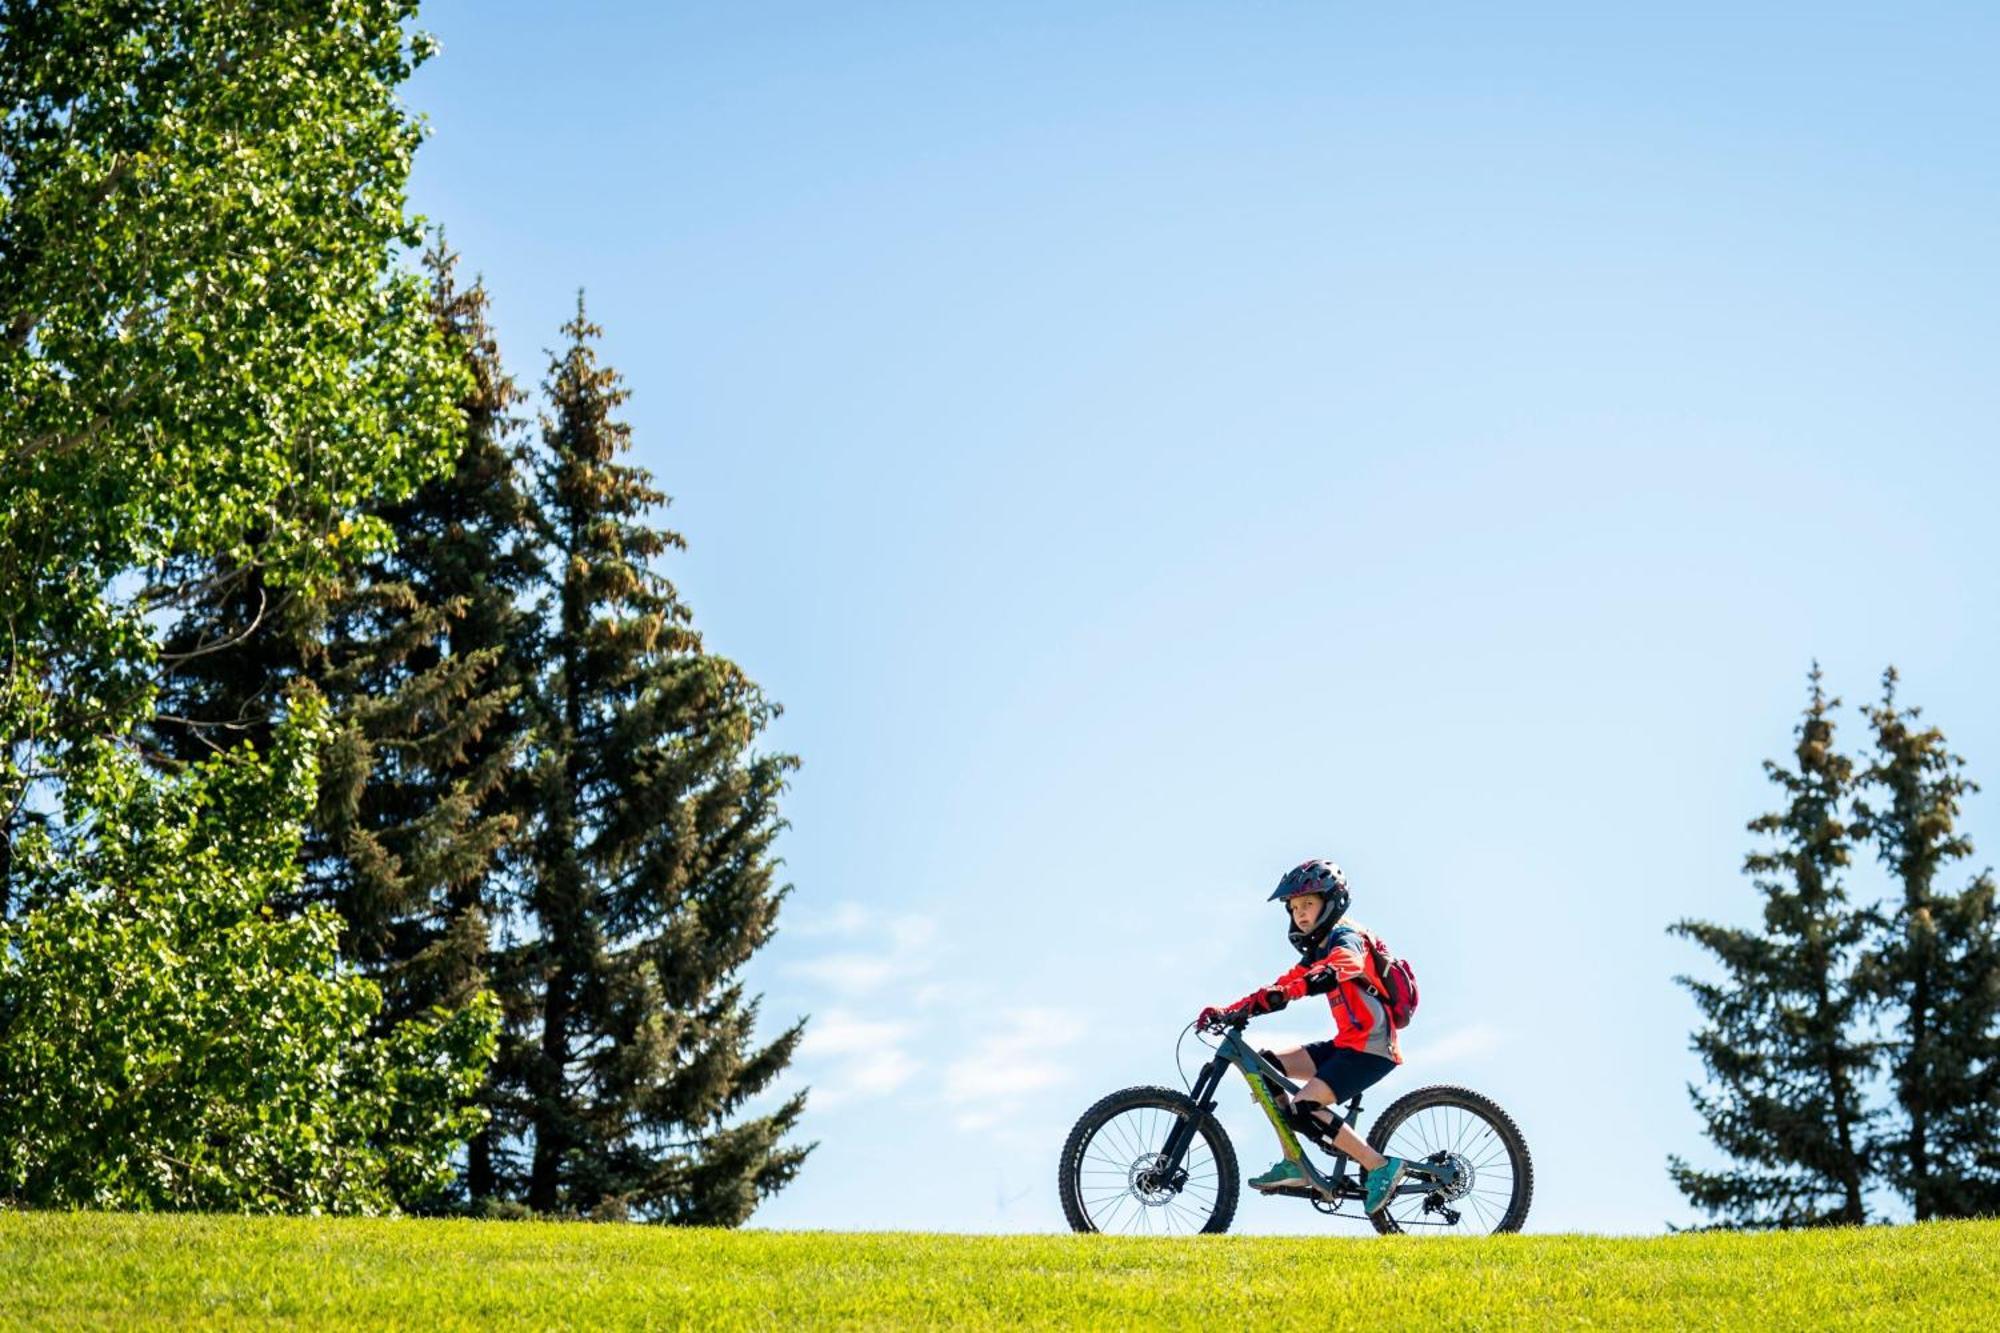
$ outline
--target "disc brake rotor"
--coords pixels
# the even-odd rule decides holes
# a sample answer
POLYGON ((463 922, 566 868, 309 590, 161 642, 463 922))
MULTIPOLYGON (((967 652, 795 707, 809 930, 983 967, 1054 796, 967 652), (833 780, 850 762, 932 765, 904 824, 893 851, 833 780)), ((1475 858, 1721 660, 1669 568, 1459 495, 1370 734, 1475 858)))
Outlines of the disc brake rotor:
POLYGON ((1466 1157, 1456 1151, 1448 1151, 1441 1154, 1442 1164, 1451 1166, 1454 1170, 1452 1182, 1437 1193, 1446 1202, 1458 1200, 1470 1193, 1474 1184, 1474 1169, 1466 1157))
POLYGON ((1164 1159, 1162 1154, 1145 1154, 1133 1161, 1128 1171, 1128 1186, 1131 1194, 1147 1207, 1161 1207, 1172 1201, 1178 1192, 1163 1174, 1164 1159))

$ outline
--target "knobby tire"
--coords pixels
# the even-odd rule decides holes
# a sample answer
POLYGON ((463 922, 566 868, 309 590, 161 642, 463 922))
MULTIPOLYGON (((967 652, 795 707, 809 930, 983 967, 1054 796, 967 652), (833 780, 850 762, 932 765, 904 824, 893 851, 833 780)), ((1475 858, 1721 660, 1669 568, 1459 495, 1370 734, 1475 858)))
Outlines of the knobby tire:
MULTIPOLYGON (((1236 1211, 1240 1190, 1239 1170, 1232 1144, 1214 1116, 1203 1114, 1185 1093, 1162 1087, 1132 1087, 1104 1096, 1079 1118, 1064 1144, 1059 1163, 1059 1192, 1067 1221, 1075 1232, 1097 1232, 1083 1201, 1084 1156, 1097 1132, 1120 1115, 1136 1110, 1158 1110, 1182 1121, 1198 1116, 1197 1133, 1217 1165, 1216 1199, 1200 1232, 1207 1235, 1226 1232, 1236 1211)), ((1147 1146, 1157 1150, 1164 1142, 1147 1146)))
MULTIPOLYGON (((1484 1120, 1504 1147, 1515 1177, 1508 1204, 1499 1222, 1488 1234, 1518 1232, 1525 1222, 1533 1194, 1533 1166, 1523 1135, 1511 1117, 1494 1101, 1480 1093, 1459 1086, 1439 1085, 1416 1089, 1396 1101, 1376 1119, 1366 1138, 1371 1147, 1384 1154, 1397 1128, 1417 1112, 1434 1107, 1450 1107, 1465 1111, 1484 1120)), ((1387 1235, 1405 1232, 1386 1207, 1369 1217, 1377 1231, 1387 1235)))

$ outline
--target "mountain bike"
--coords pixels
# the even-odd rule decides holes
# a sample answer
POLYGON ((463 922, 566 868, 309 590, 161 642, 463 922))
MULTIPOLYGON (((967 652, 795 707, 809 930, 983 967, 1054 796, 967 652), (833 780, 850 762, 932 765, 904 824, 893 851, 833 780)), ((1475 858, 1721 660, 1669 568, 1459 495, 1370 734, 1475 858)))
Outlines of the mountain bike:
MULTIPOLYGON (((1283 1193, 1308 1200, 1323 1215, 1369 1220, 1378 1232, 1424 1235, 1480 1235, 1521 1230, 1534 1192, 1532 1164, 1521 1130, 1502 1108, 1480 1093, 1458 1086, 1430 1086, 1406 1093, 1377 1118, 1365 1139, 1375 1151, 1407 1161, 1406 1178, 1380 1212, 1367 1215, 1360 1169, 1333 1145, 1333 1129, 1293 1110, 1290 1099, 1299 1087, 1239 1035, 1247 1017, 1238 1013, 1201 1035, 1218 1035, 1211 1058, 1185 1093, 1164 1087, 1134 1087, 1111 1093, 1082 1114, 1062 1148, 1058 1188, 1067 1220, 1074 1231, 1164 1235, 1226 1232, 1234 1216, 1241 1186, 1235 1150, 1215 1115, 1215 1094, 1230 1065, 1240 1070, 1289 1158, 1300 1167, 1306 1183, 1283 1193), (1332 1157, 1330 1169, 1316 1164, 1304 1151, 1305 1141, 1332 1157)), ((1363 1107, 1358 1095, 1344 1104, 1345 1124, 1355 1126, 1363 1107)))

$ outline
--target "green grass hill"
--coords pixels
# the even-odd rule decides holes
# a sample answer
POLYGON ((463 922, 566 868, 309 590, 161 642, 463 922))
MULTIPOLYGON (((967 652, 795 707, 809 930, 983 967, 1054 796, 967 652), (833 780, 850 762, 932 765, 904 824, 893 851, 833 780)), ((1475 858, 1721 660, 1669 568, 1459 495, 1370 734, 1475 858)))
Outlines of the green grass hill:
POLYGON ((784 1328, 871 1327, 1363 1328, 2000 1328, 2000 1221, 1763 1235, 1690 1234, 1643 1239, 1556 1235, 1437 1241, 1355 1235, 1167 1239, 690 1231, 618 1225, 0 1213, 0 1325, 205 1325, 279 1321, 311 1326, 784 1328))

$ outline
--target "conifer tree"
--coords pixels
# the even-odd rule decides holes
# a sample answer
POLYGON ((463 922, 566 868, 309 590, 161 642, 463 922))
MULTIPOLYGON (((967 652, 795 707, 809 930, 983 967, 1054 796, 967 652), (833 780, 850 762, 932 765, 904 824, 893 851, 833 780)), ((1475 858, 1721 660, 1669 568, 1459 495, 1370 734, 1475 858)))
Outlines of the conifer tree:
POLYGON ((1748 827, 1773 843, 1746 856, 1745 869, 1764 898, 1762 930, 1747 930, 1687 919, 1669 929, 1714 953, 1726 976, 1719 982, 1677 977, 1693 995, 1706 1023, 1691 1040, 1707 1071, 1710 1087, 1689 1086, 1690 1097, 1707 1123, 1706 1134, 1737 1163, 1716 1171, 1698 1170, 1677 1157, 1669 1158, 1670 1175, 1692 1203, 1731 1226, 1780 1227, 1865 1222, 1863 1149, 1870 1119, 1860 1092, 1877 1059, 1873 1046, 1857 1034, 1861 1000, 1851 981, 1870 918, 1849 906, 1839 877, 1849 864, 1852 838, 1844 818, 1854 782, 1853 764, 1835 750, 1832 709, 1815 662, 1805 716, 1796 731, 1795 770, 1767 760, 1765 772, 1787 797, 1785 809, 1756 818, 1748 827))
POLYGON ((801 1091, 764 1116, 730 1120, 787 1065, 804 1027, 797 1022, 759 1048, 752 1041, 758 1000, 746 996, 735 973, 770 938, 786 887, 774 883, 775 800, 795 759, 750 749, 777 709, 733 662, 705 651, 687 609, 657 563, 683 539, 648 520, 666 500, 644 469, 622 462, 630 429, 612 415, 628 396, 616 371, 599 365, 581 298, 550 366, 539 498, 557 589, 537 692, 540 717, 536 780, 539 823, 532 842, 533 959, 540 985, 539 1050, 525 1080, 534 1144, 526 1200, 531 1209, 696 1224, 740 1224, 763 1197, 792 1179, 810 1148, 783 1144, 804 1106, 801 1091))
MULTIPOLYGON (((506 1010, 524 1011, 526 1001, 505 922, 520 911, 510 868, 533 796, 524 772, 532 722, 526 688, 537 651, 538 619, 524 603, 545 581, 517 411, 525 397, 502 367, 483 284, 457 285, 455 256, 439 235, 425 256, 434 318, 471 373, 473 388, 460 404, 464 436, 451 474, 376 514, 396 535, 396 547, 366 571, 369 600, 396 607, 406 623, 430 621, 436 630, 415 644, 370 705, 335 801, 324 812, 330 841, 343 847, 344 901, 354 904, 356 928, 375 931, 361 955, 373 958, 407 1006, 456 1005, 475 987, 492 986, 506 1010), (364 743, 371 722, 395 738, 386 745, 364 743)), ((480 1099, 491 1119, 469 1147, 466 1189, 471 1200, 502 1195, 522 1171, 504 1147, 518 1136, 520 1106, 501 1095, 502 1069, 520 1064, 521 1046, 503 1030, 495 1073, 480 1099)), ((360 634, 343 634, 339 643, 364 645, 370 628, 389 631, 392 625, 362 618, 360 634)))
POLYGON ((1991 873, 1980 873, 1959 891, 1939 890, 1939 877, 1973 853, 1972 841, 1958 826, 1962 797, 1977 790, 1938 728, 1919 726, 1920 709, 1896 707, 1897 674, 1892 666, 1884 673, 1882 699, 1866 712, 1874 732, 1875 756, 1862 778, 1864 795, 1857 805, 1857 834, 1871 841, 1900 888, 1899 900, 1883 920, 1861 976, 1863 987, 1884 1009, 1898 1031, 1889 1044, 1895 1112, 1876 1142, 1878 1170, 1910 1202, 1916 1219, 2000 1213, 2000 914, 1991 873))
MULTIPOLYGON (((469 369, 471 388, 459 405, 463 432, 453 470, 400 501, 380 502, 326 523, 335 534, 365 523, 385 526, 396 538, 313 591, 270 585, 259 567, 213 562, 179 585, 184 611, 162 654, 169 666, 152 732, 159 758, 185 762, 244 740, 266 745, 283 691, 295 678, 310 681, 332 704, 331 733, 319 756, 319 799, 302 848, 303 875, 291 909, 319 903, 335 908, 343 922, 342 953, 383 985, 385 1026, 442 1006, 456 1010, 487 986, 499 858, 522 824, 517 762, 527 715, 518 676, 533 622, 515 603, 536 577, 537 559, 510 411, 522 396, 500 367, 481 286, 458 288, 453 257, 439 239, 426 255, 433 318, 469 369)), ((471 1145, 467 1184, 474 1197, 496 1192, 494 1145, 506 1141, 510 1125, 505 1105, 471 1145)))

